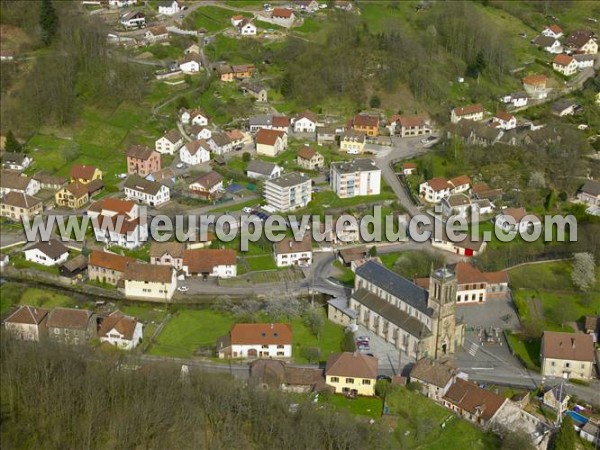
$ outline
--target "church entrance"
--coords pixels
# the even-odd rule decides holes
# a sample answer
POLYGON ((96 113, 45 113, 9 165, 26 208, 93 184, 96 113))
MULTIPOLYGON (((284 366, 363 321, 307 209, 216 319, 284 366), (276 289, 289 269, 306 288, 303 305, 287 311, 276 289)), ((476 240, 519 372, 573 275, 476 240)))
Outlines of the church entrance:
POLYGON ((442 345, 442 351, 445 356, 447 353, 447 344, 445 343, 443 344, 442 345))

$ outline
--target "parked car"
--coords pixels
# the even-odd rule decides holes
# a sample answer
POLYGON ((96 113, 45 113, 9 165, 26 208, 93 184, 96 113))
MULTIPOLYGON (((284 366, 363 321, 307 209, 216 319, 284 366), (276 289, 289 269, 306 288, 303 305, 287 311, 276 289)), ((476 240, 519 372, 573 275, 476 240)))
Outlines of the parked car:
POLYGON ((248 214, 252 214, 253 212, 252 208, 248 207, 244 207, 242 210, 243 213, 248 214))
POLYGON ((182 169, 184 166, 184 164, 180 162, 180 164, 179 162, 176 166, 177 169, 182 169))
POLYGON ((376 380, 380 381, 383 380, 390 382, 392 381, 391 377, 384 375, 378 375, 376 378, 376 380))
POLYGON ((189 291, 189 288, 186 286, 179 286, 177 289, 177 291, 184 293, 189 291))

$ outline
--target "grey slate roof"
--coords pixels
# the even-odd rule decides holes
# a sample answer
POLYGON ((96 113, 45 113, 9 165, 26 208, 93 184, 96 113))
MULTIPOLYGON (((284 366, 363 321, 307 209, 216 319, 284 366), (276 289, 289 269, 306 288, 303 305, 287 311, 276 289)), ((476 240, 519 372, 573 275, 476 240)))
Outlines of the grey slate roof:
POLYGON ((382 299, 365 289, 359 289, 353 293, 352 298, 369 309, 413 336, 421 339, 430 335, 431 331, 424 324, 414 317, 403 311, 394 305, 382 299))
POLYGON ((158 193, 163 185, 159 183, 155 182, 149 181, 139 176, 134 174, 129 176, 125 182, 124 187, 140 192, 147 193, 154 196, 158 193))
POLYGON ((381 265, 373 261, 368 261, 356 270, 356 275, 370 282, 393 295, 401 299, 424 314, 431 316, 432 311, 427 305, 428 294, 426 290, 418 286, 412 282, 381 265))
POLYGON ((374 161, 368 158, 359 158, 349 161, 345 161, 332 163, 331 165, 337 172, 342 173, 349 173, 362 172, 378 170, 380 169, 377 166, 374 161))
POLYGON ((249 119, 249 125, 252 126, 270 126, 272 123, 272 115, 254 115, 256 116, 251 116, 249 119))
POLYGON ((274 179, 268 180, 268 183, 272 183, 278 186, 283 187, 288 187, 295 186, 310 180, 308 176, 296 172, 292 172, 287 174, 282 175, 279 177, 274 179))
POLYGON ((276 166, 276 164, 264 161, 257 160, 253 160, 248 163, 247 172, 252 172, 259 173, 263 175, 268 176, 272 173, 276 166))
POLYGON ((596 196, 600 195, 600 183, 595 181, 589 180, 587 181, 586 181, 581 189, 581 191, 590 195, 592 195, 596 196))

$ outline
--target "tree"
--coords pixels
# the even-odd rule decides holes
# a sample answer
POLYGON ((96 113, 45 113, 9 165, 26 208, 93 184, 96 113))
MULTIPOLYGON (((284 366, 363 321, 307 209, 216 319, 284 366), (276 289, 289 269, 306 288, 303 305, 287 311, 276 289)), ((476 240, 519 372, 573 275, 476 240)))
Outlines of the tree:
POLYGON ((356 350, 356 346, 354 336, 355 335, 351 332, 346 331, 348 332, 345 332, 341 342, 341 351, 346 352, 353 352, 356 350))
POLYGON ((251 159, 251 154, 248 152, 244 152, 242 156, 242 160, 245 162, 249 162, 251 159))
POLYGON ((319 310, 315 308, 308 311, 304 321, 306 325, 314 336, 319 340, 323 330, 324 326, 324 320, 322 315, 319 310))
POLYGON ((51 0, 43 0, 41 5, 40 14, 40 24, 42 31, 42 40, 45 45, 49 45, 53 39, 57 32, 58 28, 58 16, 54 7, 51 0))
POLYGON ((594 255, 590 253, 585 252, 583 253, 576 253, 574 256, 573 269, 571 277, 573 283, 580 291, 585 291, 595 284, 595 266, 594 255))
POLYGON ((310 363, 316 362, 319 360, 320 356, 320 348, 318 347, 304 347, 302 350, 302 354, 309 362, 310 363))
POLYGON ((369 103, 371 108, 379 108, 381 105, 381 100, 377 95, 373 95, 371 98, 369 103))
POLYGON ((282 78, 280 88, 281 94, 285 97, 289 97, 293 95, 294 91, 294 82, 292 76, 289 72, 286 72, 282 78))
POLYGON ((374 257, 377 256, 377 247, 375 246, 373 246, 369 249, 368 254, 370 257, 374 257))
POLYGON ((535 448, 531 440, 527 434, 521 431, 515 431, 503 430, 502 439, 501 450, 511 450, 515 449, 524 450, 534 450, 535 448))
POLYGON ((6 133, 5 150, 8 152, 19 152, 21 149, 21 145, 14 135, 11 129, 6 133))
POLYGON ((179 98, 177 102, 177 108, 178 110, 183 108, 188 109, 190 108, 190 106, 188 98, 185 96, 183 96, 179 98))
POLYGON ((553 444, 553 449, 558 450, 574 450, 576 447, 576 436, 574 427, 572 419, 569 415, 565 415, 563 419, 560 427, 558 432, 555 437, 553 444))

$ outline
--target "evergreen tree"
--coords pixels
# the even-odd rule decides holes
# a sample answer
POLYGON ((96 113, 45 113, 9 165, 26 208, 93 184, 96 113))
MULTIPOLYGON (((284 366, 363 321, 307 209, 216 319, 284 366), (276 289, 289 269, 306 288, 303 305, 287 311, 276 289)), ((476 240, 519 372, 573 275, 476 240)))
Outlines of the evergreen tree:
POLYGON ((42 40, 45 45, 49 45, 54 37, 58 29, 58 16, 54 7, 51 0, 43 0, 41 5, 40 14, 40 24, 42 31, 42 40))
POLYGON ((558 432, 556 436, 555 436, 553 448, 556 450, 575 450, 576 446, 576 436, 574 426, 570 415, 565 415, 562 422, 558 432))
POLYGON ((373 95, 370 100, 370 104, 371 108, 378 108, 381 106, 381 102, 380 98, 376 95, 373 95))
POLYGON ((5 146, 5 150, 8 152, 19 152, 21 149, 21 145, 14 135, 11 129, 7 133, 6 137, 5 146))
POLYGON ((294 91, 293 80, 291 74, 288 72, 286 72, 281 81, 281 85, 280 89, 281 93, 284 97, 291 97, 294 91))

